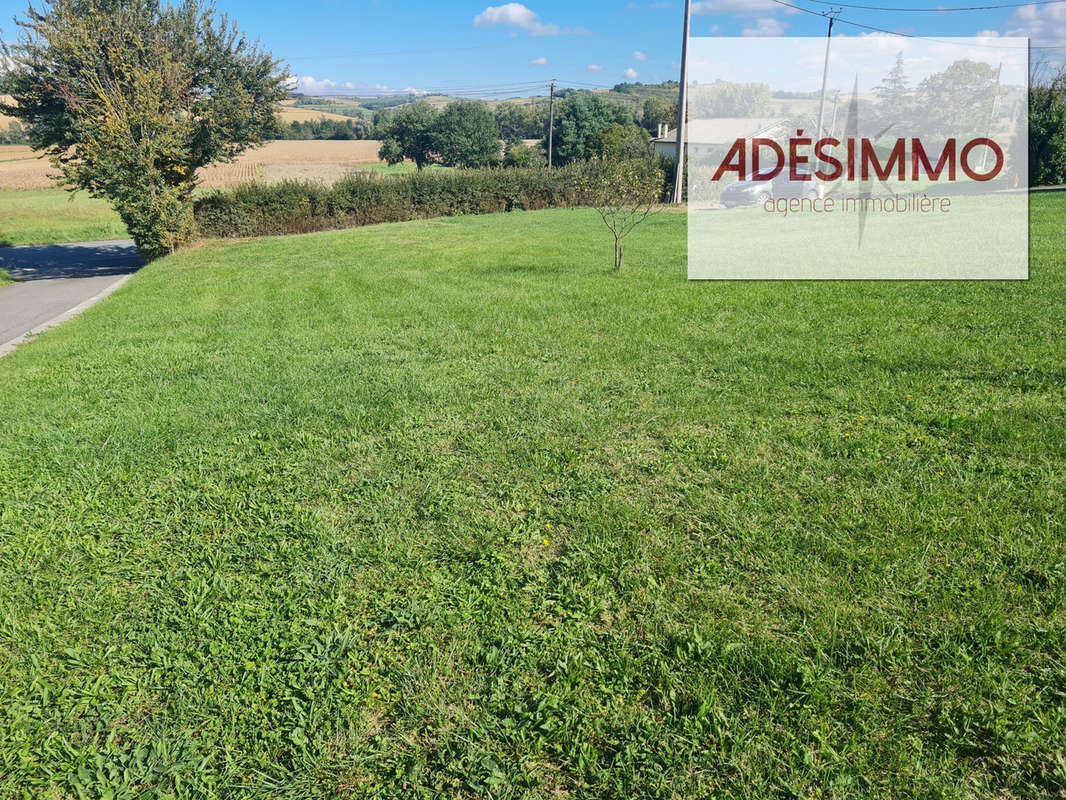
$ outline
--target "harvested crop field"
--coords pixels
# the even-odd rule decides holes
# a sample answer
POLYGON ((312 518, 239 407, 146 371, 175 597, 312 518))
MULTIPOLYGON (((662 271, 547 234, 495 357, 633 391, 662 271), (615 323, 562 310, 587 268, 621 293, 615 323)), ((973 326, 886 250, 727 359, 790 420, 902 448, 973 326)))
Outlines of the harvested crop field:
MULTIPOLYGON (((233 164, 214 165, 202 171, 201 184, 206 188, 228 188, 256 181, 273 182, 288 179, 304 179, 333 182, 361 165, 381 163, 378 157, 379 141, 274 141, 245 154, 233 164)), ((28 146, 0 146, 0 189, 44 189, 55 185, 55 179, 48 177, 55 172, 46 159, 37 157, 28 146)))
POLYGON ((353 121, 353 117, 331 112, 323 111, 313 108, 284 105, 278 108, 278 117, 282 124, 288 124, 294 122, 304 122, 325 119, 340 121, 353 121))

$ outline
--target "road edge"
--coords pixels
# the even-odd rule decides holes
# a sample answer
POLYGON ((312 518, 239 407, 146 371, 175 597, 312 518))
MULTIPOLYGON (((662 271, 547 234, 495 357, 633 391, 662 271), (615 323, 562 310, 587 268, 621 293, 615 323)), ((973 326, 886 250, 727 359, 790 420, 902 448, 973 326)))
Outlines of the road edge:
POLYGON ((34 328, 0 345, 0 359, 12 352, 20 345, 42 333, 67 321, 78 315, 99 302, 122 287, 135 273, 125 274, 97 294, 81 303, 34 328))

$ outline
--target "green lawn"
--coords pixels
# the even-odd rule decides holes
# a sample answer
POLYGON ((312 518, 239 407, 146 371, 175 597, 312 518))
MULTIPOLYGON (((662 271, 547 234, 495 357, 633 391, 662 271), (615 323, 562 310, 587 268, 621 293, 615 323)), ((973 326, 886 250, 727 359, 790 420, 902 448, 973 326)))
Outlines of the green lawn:
POLYGON ((106 201, 90 198, 84 191, 73 195, 63 189, 44 189, 40 190, 14 190, 0 191, 0 246, 7 246, 85 241, 96 241, 127 238, 128 234, 124 225, 106 201))
POLYGON ((661 213, 632 236, 623 275, 609 274, 611 243, 594 212, 566 210, 428 221, 280 239, 209 244, 151 264, 109 300, 0 360, 0 797, 365 798, 1058 798, 1066 788, 1066 342, 1066 201, 1047 194, 1034 198, 1032 280, 1026 283, 686 283, 683 214, 661 213))
POLYGON ((7 285, 14 282, 10 274, 6 270, 0 269, 0 286, 7 285))

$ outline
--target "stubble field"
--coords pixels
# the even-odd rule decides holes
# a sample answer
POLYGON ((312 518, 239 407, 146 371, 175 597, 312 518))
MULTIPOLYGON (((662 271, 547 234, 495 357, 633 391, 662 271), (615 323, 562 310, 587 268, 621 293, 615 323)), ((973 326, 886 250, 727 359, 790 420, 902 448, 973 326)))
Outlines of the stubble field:
MULTIPOLYGON (((355 169, 367 169, 370 165, 382 163, 378 157, 379 140, 358 141, 275 141, 247 153, 231 164, 214 165, 202 171, 201 185, 206 188, 228 188, 256 181, 273 182, 288 179, 305 179, 333 182, 355 169)), ((54 169, 46 159, 37 157, 28 146, 0 146, 0 190, 23 190, 52 188, 55 184, 54 169)))

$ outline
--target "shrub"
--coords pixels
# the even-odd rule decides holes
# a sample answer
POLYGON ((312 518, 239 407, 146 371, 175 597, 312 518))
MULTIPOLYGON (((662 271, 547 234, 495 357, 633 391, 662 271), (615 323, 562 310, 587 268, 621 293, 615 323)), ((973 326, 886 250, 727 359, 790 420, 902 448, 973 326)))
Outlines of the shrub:
POLYGON ((504 160, 504 166, 518 168, 531 168, 546 165, 546 158, 539 147, 533 147, 522 144, 516 144, 508 148, 504 160))
POLYGON ((217 237, 272 235, 314 231, 445 216, 491 213, 584 205, 588 198, 584 189, 604 166, 583 162, 550 171, 543 169, 438 170, 391 176, 353 174, 328 187, 316 183, 291 181, 275 184, 254 184, 205 196, 196 201, 196 224, 201 235, 217 237))

